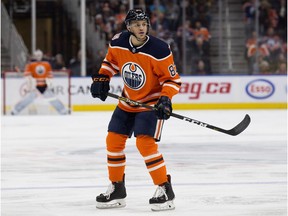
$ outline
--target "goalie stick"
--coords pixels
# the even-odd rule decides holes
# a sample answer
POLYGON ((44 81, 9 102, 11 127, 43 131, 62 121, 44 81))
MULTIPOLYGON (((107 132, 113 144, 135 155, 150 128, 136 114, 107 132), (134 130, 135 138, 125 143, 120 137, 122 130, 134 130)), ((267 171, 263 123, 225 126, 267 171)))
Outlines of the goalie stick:
MULTIPOLYGON (((171 116, 188 122, 193 123, 200 126, 207 128, 223 133, 233 136, 235 136, 243 132, 249 125, 251 121, 250 117, 247 113, 244 118, 241 122, 231 129, 230 130, 226 130, 198 120, 183 116, 172 112, 170 115, 171 116)), ((148 109, 155 110, 157 110, 157 108, 144 103, 138 102, 125 97, 119 96, 115 94, 108 92, 107 94, 108 96, 119 100, 128 103, 130 103, 136 106, 144 107, 148 109)))

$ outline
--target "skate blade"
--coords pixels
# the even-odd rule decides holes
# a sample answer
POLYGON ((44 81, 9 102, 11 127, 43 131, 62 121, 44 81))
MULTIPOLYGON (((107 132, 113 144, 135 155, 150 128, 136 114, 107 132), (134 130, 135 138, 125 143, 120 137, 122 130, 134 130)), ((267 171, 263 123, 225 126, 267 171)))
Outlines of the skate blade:
POLYGON ((113 200, 109 202, 96 202, 96 208, 101 209, 117 208, 125 207, 126 205, 125 199, 115 199, 117 200, 113 200))
POLYGON ((172 201, 168 201, 164 203, 158 204, 150 204, 151 206, 151 210, 154 211, 159 211, 174 210, 175 208, 175 204, 174 206, 173 199, 172 201))

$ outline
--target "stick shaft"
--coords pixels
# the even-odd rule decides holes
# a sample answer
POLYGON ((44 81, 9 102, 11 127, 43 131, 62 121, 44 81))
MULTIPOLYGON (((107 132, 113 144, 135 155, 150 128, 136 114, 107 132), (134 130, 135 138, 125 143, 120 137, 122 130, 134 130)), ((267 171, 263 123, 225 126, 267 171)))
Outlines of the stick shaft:
MULTIPOLYGON (((175 118, 189 122, 207 128, 220 132, 230 135, 235 136, 239 134, 245 130, 248 126, 249 125, 251 120, 249 115, 247 114, 241 122, 233 128, 229 130, 226 130, 221 128, 204 122, 191 118, 180 115, 175 113, 171 113, 170 115, 175 118)), ((148 109, 155 110, 157 110, 158 109, 154 107, 147 104, 132 100, 128 98, 121 96, 116 95, 112 93, 108 92, 108 96, 119 100, 128 103, 130 103, 136 106, 144 107, 148 109)))

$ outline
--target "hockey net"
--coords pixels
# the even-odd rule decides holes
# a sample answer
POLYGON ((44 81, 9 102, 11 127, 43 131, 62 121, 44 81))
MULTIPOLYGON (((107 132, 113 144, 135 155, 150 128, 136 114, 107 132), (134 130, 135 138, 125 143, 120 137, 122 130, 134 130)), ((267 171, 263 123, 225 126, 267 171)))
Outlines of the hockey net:
MULTIPOLYGON (((5 115, 11 115, 11 112, 16 103, 22 100, 25 95, 29 93, 27 81, 24 77, 23 72, 9 71, 3 71, 2 88, 2 113, 5 115)), ((49 87, 55 98, 59 99, 63 105, 67 108, 69 114, 71 110, 71 98, 70 89, 71 83, 70 70, 53 70, 53 79, 51 79, 51 86, 49 87)), ((49 103, 49 100, 39 93, 37 93, 37 98, 28 106, 24 110, 19 113, 19 115, 58 115, 58 113, 53 106, 49 103)))

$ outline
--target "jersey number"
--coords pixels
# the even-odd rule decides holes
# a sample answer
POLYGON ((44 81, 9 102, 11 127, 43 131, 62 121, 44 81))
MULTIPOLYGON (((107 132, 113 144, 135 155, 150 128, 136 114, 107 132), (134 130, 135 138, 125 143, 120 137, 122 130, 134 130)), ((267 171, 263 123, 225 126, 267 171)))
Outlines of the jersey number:
POLYGON ((168 69, 172 78, 173 77, 175 76, 177 72, 176 71, 176 66, 173 64, 171 64, 168 68, 168 69))

